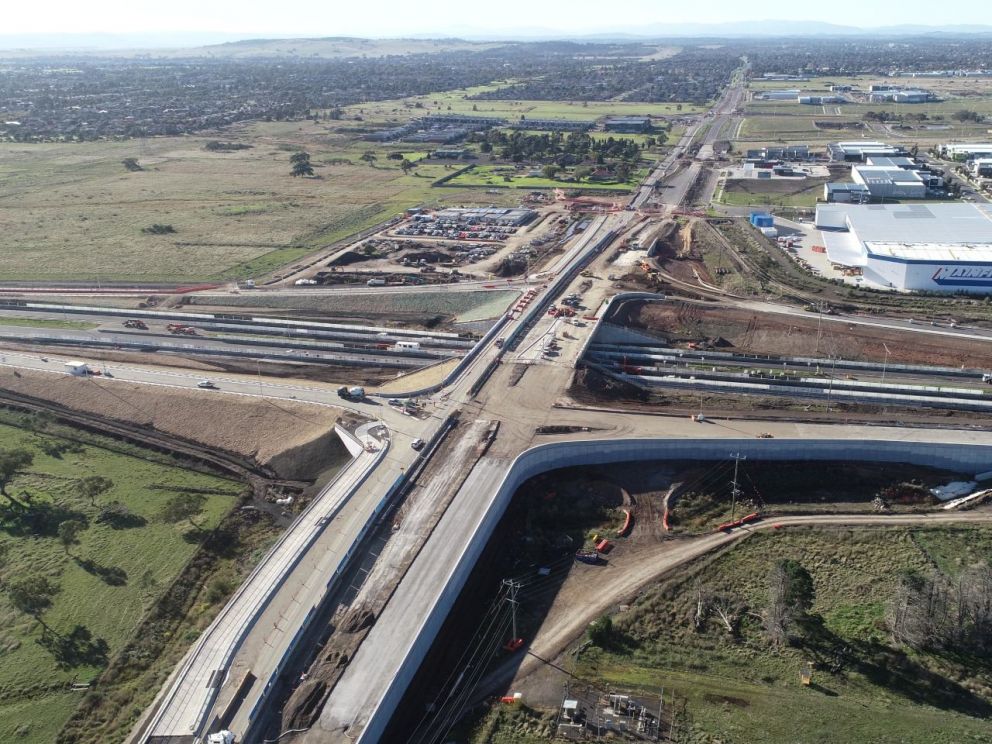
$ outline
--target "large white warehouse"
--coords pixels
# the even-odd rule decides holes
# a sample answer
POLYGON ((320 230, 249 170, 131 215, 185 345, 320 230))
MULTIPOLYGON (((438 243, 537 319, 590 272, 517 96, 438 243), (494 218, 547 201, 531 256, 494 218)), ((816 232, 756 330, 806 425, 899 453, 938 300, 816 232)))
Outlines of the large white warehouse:
POLYGON ((828 257, 833 263, 861 267, 866 281, 879 286, 902 290, 949 292, 992 293, 992 204, 947 203, 943 204, 858 205, 854 204, 831 204, 818 207, 816 213, 816 227, 821 230, 828 257))

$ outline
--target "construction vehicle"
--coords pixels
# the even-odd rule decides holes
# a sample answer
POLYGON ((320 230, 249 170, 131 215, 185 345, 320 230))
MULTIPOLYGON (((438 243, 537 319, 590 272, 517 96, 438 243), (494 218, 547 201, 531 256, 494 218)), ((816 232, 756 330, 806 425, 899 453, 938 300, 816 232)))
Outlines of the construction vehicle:
POLYGON ((338 389, 337 393, 339 397, 348 400, 360 400, 364 399, 366 394, 364 388, 359 386, 342 386, 338 389))
POLYGON ((575 553, 575 559, 580 562, 586 563, 592 565, 600 565, 606 562, 604 558, 596 551, 580 550, 575 553))
POLYGON ((191 326, 183 324, 173 323, 166 326, 168 332, 175 335, 197 335, 196 329, 191 326))
POLYGON ((140 320, 134 319, 126 319, 123 323, 124 328, 128 328, 145 330, 149 329, 148 328, 147 324, 140 320))

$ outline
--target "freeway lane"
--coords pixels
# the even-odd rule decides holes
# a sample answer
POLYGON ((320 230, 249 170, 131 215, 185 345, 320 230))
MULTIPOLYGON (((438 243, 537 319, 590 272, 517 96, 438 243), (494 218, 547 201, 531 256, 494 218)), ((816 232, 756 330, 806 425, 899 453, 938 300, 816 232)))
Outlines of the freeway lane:
POLYGON ((194 645, 174 675, 175 684, 169 686, 160 700, 154 705, 156 712, 148 723, 147 729, 152 742, 156 736, 193 735, 199 736, 206 721, 205 714, 227 676, 232 657, 266 605, 269 597, 291 568, 299 562, 329 521, 336 516, 351 494, 369 475, 385 456, 389 446, 388 440, 375 440, 376 452, 364 451, 328 485, 300 515, 277 542, 194 645))
MULTIPOLYGON (((146 742, 166 741, 168 737, 190 737, 221 717, 231 721, 232 731, 243 737, 250 729, 257 702, 279 671, 284 658, 321 594, 313 595, 313 587, 330 588, 335 566, 341 565, 396 478, 411 466, 416 456, 406 437, 394 438, 393 447, 380 465, 364 477, 352 476, 361 484, 345 493, 334 493, 344 506, 305 559, 290 566, 283 559, 278 579, 258 583, 259 589, 269 591, 252 606, 257 622, 239 625, 248 610, 235 611, 216 622, 215 637, 229 640, 230 646, 222 661, 234 660, 217 687, 203 687, 204 674, 216 673, 218 657, 211 646, 195 647, 164 688, 152 718, 133 732, 131 741, 146 742), (234 710, 226 709, 236 686, 248 669, 258 679, 247 698, 234 710)), ((452 385, 432 399, 436 410, 428 421, 414 422, 404 416, 399 426, 426 440, 449 412, 471 398, 472 385, 485 373, 503 352, 491 342, 452 385)), ((612 215, 595 221, 574 243, 558 266, 563 273, 582 263, 608 229, 627 222, 632 215, 612 215)), ((505 327, 508 334, 530 317, 526 311, 505 327)), ((353 473, 361 468, 361 457, 352 462, 344 472, 353 473)), ((535 298, 533 306, 539 305, 543 296, 555 286, 554 281, 535 298)), ((379 407, 381 413, 402 416, 386 407, 379 407)), ((225 378, 220 384, 225 389, 234 385, 225 378)), ((374 416, 377 409, 361 408, 374 416)), ((342 473, 340 483, 347 484, 342 473)))

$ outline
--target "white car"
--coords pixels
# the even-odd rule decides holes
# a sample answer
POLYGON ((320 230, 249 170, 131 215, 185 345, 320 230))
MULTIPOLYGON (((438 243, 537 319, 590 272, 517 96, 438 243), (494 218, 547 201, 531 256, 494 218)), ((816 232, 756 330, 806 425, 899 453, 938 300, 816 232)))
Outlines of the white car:
POLYGON ((213 382, 209 380, 202 380, 197 383, 197 387, 203 389, 217 389, 217 385, 213 382))
POLYGON ((424 447, 425 443, 422 439, 418 438, 411 441, 411 446, 415 451, 419 451, 424 447))

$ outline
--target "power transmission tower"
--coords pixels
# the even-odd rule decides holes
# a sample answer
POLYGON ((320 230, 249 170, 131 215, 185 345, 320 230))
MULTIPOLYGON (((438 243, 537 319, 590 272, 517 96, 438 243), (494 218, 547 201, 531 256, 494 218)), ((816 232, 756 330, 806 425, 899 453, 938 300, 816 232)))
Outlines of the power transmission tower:
POLYGON ((738 474, 740 461, 747 458, 738 452, 730 455, 735 461, 734 472, 732 483, 732 505, 731 522, 735 519, 736 502, 741 492, 739 487, 738 474))

